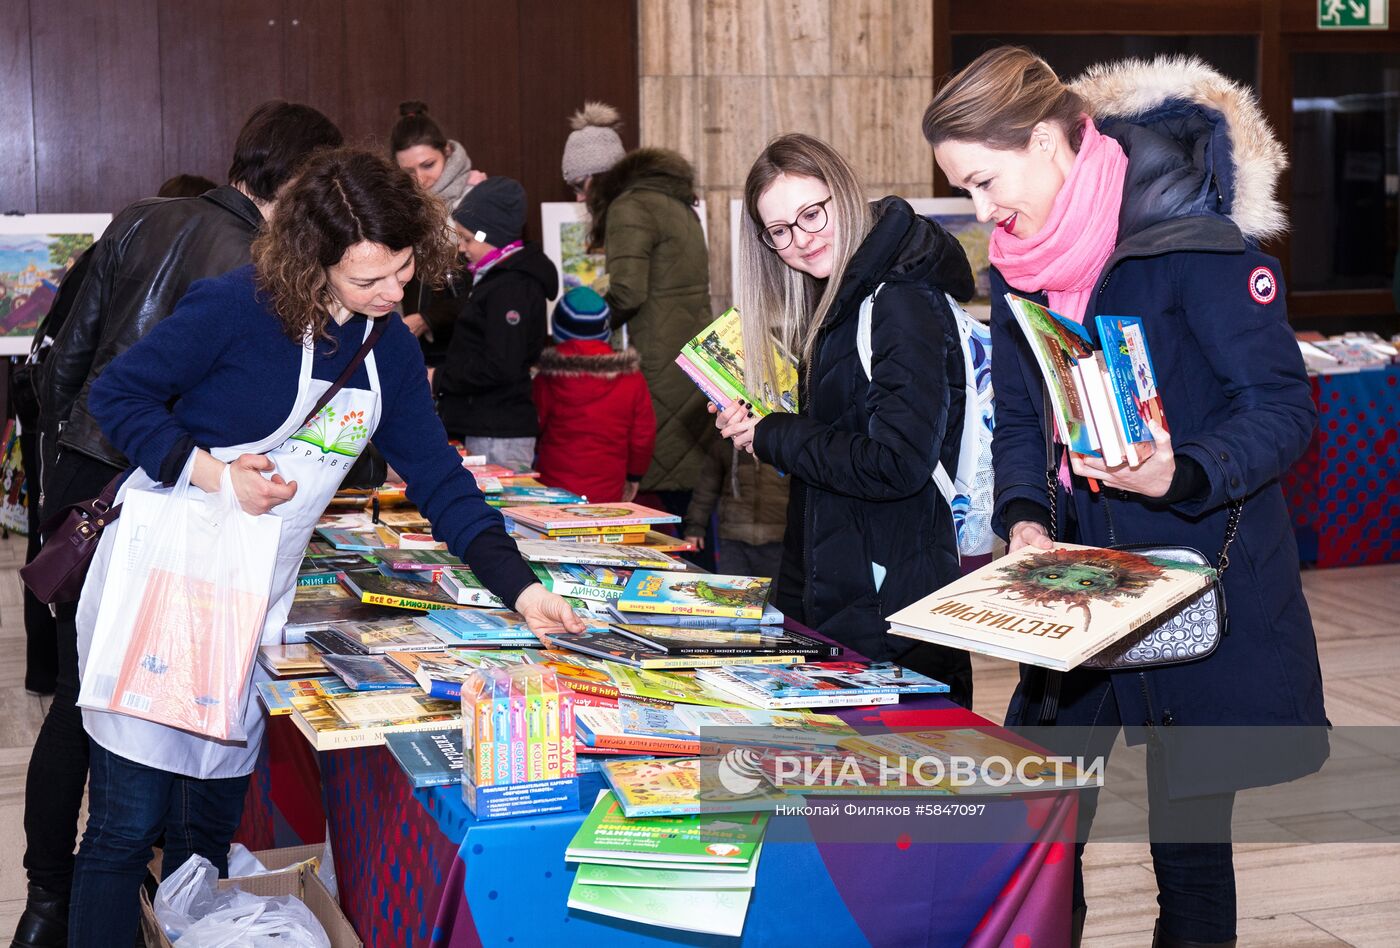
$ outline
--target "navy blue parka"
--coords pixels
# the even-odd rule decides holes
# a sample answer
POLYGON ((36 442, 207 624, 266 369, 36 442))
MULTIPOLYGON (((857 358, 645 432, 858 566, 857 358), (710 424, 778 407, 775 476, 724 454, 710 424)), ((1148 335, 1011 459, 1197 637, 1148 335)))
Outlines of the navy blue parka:
MULTIPOLYGON (((1076 85, 1094 111, 1099 130, 1119 141, 1129 159, 1116 245, 1085 313, 1141 316, 1179 465, 1195 465, 1190 494, 1168 503, 1121 491, 1093 492, 1076 476, 1072 493, 1056 483, 1059 539, 1093 545, 1145 543, 1189 546, 1218 561, 1231 502, 1243 500, 1243 512, 1223 582, 1229 615, 1228 633, 1215 653, 1198 662, 1145 672, 1111 672, 1112 694, 1131 740, 1171 738, 1171 727, 1241 725, 1192 731, 1198 752, 1169 771, 1172 797, 1227 791, 1292 779, 1318 769, 1328 753, 1322 684, 1312 623, 1301 587, 1298 555, 1279 477, 1305 450, 1316 426, 1316 411, 1295 336, 1288 325, 1279 262, 1260 251, 1236 221, 1269 222, 1275 161, 1255 149, 1274 144, 1248 98, 1222 81, 1203 91, 1192 81, 1150 105, 1097 100, 1092 76, 1076 85), (1250 145, 1235 148, 1243 122, 1250 145)), ((992 335, 996 420, 993 452, 996 486, 996 527, 1003 535, 1032 508, 1048 521, 1046 419, 1039 370, 1003 298, 1008 290, 1045 302, 1044 295, 1014 289, 993 269, 992 335)), ((1104 672, 1076 671, 1062 680, 1058 724, 1087 724, 1094 720, 1104 672)), ((1024 669, 1007 717, 1008 723, 1035 724, 1043 675, 1024 669)))

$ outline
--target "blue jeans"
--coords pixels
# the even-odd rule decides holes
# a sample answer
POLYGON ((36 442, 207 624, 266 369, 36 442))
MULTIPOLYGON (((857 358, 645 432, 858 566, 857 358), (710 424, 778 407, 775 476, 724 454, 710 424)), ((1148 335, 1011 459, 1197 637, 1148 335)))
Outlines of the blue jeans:
POLYGON ((206 857, 225 877, 229 845, 239 824, 250 777, 202 780, 155 769, 127 760, 92 742, 90 754, 89 819, 76 859, 70 907, 69 948, 103 948, 134 944, 139 926, 139 893, 155 841, 165 832, 162 875, 169 875, 195 853, 206 857))

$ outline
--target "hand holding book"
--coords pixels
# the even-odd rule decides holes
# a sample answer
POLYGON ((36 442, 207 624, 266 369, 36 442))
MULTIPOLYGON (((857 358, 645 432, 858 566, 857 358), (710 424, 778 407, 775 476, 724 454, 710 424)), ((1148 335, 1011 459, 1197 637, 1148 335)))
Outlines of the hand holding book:
POLYGON ((1152 454, 1135 466, 1126 460, 1110 467, 1102 458, 1071 454, 1071 468, 1077 475, 1098 480, 1105 486, 1154 498, 1164 497, 1171 486, 1176 469, 1170 434, 1153 419, 1145 419, 1152 436, 1154 447, 1152 454))
POLYGON ((712 402, 709 406, 709 411, 716 416, 716 425, 722 437, 731 439, 736 447, 753 455, 754 429, 760 420, 745 402, 737 402, 721 412, 712 402))

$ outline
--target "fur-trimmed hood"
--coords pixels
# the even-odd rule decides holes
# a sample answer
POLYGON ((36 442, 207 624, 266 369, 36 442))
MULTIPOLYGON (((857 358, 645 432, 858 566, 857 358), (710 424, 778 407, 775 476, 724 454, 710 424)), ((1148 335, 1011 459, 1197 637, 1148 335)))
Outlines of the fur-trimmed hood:
POLYGON ((570 353, 569 349, 577 344, 564 343, 558 346, 547 347, 542 352, 537 364, 540 374, 556 378, 581 377, 589 376, 610 379, 621 375, 640 371, 640 357, 637 351, 629 347, 623 351, 570 353))
POLYGON ((1131 235, 1158 221, 1192 214, 1221 213, 1229 217, 1248 240, 1261 241, 1283 234, 1287 227, 1286 213, 1274 192, 1288 160, 1251 91, 1227 79, 1196 57, 1164 56, 1150 60, 1129 60, 1095 66, 1069 85, 1086 102, 1099 130, 1118 139, 1131 159, 1119 235, 1131 235))
POLYGON ((629 190, 642 189, 659 192, 690 206, 696 203, 694 172, 690 162, 673 150, 649 147, 636 149, 625 156, 606 172, 593 176, 587 199, 587 206, 593 222, 591 239, 595 246, 602 246, 607 213, 613 201, 629 190))

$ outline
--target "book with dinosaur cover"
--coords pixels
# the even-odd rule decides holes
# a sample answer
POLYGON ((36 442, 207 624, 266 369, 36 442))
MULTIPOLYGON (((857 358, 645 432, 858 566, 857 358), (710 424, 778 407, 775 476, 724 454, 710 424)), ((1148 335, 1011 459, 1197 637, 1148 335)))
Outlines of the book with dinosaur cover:
POLYGON ((459 604, 438 585, 389 578, 375 571, 362 573, 342 573, 339 581, 366 604, 414 610, 458 609, 459 604))
POLYGON ((590 566, 574 563, 531 563, 530 567, 545 588, 561 596, 573 597, 603 603, 615 601, 620 597, 632 571, 615 569, 607 566, 590 566))
POLYGON ((1207 587, 1215 578, 1215 570, 1160 557, 1150 557, 1126 551, 1058 543, 1050 550, 1027 548, 986 565, 888 617, 894 634, 1061 671, 1072 669, 1097 652, 1157 618, 1168 614, 1207 587))
POLYGON ((752 404, 756 415, 764 416, 774 411, 796 413, 798 409, 798 377, 796 361, 774 343, 774 364, 777 371, 778 392, 765 388, 758 392, 752 391, 746 379, 741 317, 737 309, 730 308, 684 346, 674 361, 720 410, 730 407, 735 401, 742 400, 752 404))
POLYGON ((622 596, 614 605, 619 612, 712 616, 754 619, 762 618, 771 586, 771 578, 761 577, 707 574, 682 575, 646 570, 639 570, 633 573, 622 596))

